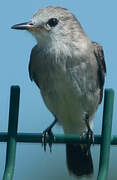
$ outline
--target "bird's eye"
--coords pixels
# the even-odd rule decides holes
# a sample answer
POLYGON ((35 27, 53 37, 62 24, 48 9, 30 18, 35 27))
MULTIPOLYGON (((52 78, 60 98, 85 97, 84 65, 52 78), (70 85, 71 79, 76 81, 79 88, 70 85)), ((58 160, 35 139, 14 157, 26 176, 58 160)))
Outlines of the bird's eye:
POLYGON ((48 20, 47 24, 51 27, 55 27, 58 23, 59 22, 58 19, 54 18, 52 18, 48 20))

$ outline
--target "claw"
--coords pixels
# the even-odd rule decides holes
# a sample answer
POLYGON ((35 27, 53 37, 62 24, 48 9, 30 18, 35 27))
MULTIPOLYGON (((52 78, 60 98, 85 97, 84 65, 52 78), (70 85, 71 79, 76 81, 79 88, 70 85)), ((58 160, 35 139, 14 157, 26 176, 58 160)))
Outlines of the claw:
POLYGON ((48 136, 48 134, 45 130, 42 135, 42 145, 44 148, 45 153, 46 151, 46 145, 47 147, 46 139, 48 136))
POLYGON ((51 131, 51 135, 50 136, 52 141, 48 143, 50 144, 48 144, 49 146, 50 152, 52 152, 52 142, 55 141, 56 137, 54 136, 52 132, 51 131))
POLYGON ((44 146, 44 150, 46 153, 47 142, 47 138, 50 137, 50 142, 48 143, 50 150, 51 153, 52 151, 52 143, 55 139, 55 137, 50 129, 47 128, 43 133, 42 136, 42 146, 44 146))
POLYGON ((50 137, 50 142, 47 144, 49 144, 50 152, 52 152, 52 143, 55 139, 56 138, 53 134, 51 128, 52 130, 52 127, 56 124, 57 120, 56 117, 54 121, 44 132, 43 130, 42 139, 42 146, 44 146, 44 150, 46 153, 47 142, 47 138, 50 137))
POLYGON ((89 115, 87 112, 85 115, 85 122, 88 130, 85 134, 87 137, 88 143, 87 144, 89 150, 92 143, 94 146, 94 134, 91 128, 90 129, 89 119, 89 115))
POLYGON ((92 130, 90 129, 89 128, 87 134, 86 132, 87 136, 87 137, 90 142, 90 143, 94 145, 94 134, 92 130))
POLYGON ((81 139, 86 136, 88 141, 88 143, 95 145, 94 144, 94 134, 92 130, 88 130, 87 132, 83 132, 80 136, 80 140, 81 139))

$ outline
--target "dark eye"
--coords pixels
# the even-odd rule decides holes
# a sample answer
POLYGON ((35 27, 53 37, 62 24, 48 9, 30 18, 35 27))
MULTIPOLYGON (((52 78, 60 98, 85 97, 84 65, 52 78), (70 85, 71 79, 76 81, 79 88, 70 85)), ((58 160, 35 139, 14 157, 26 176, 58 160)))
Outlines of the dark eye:
POLYGON ((55 27, 58 23, 59 22, 58 19, 54 18, 52 18, 48 20, 47 24, 51 27, 55 27))

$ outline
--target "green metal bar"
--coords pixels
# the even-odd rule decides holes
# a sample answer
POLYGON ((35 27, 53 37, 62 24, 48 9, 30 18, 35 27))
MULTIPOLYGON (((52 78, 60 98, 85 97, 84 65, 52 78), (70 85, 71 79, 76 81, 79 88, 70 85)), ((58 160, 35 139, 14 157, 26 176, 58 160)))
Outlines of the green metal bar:
MULTIPOLYGON (((42 133, 17 133, 18 122, 19 102, 20 90, 18 86, 12 86, 11 88, 10 107, 9 116, 9 120, 8 133, 2 132, 4 133, 0 133, 0 142, 7 142, 6 162, 5 166, 5 170, 3 178, 3 180, 12 180, 13 176, 15 163, 16 147, 16 142, 33 143, 42 143, 42 133)), ((101 144, 100 158, 99 171, 97 180, 107 180, 109 162, 110 148, 110 144, 115 145, 117 145, 117 136, 115 136, 111 137, 112 117, 113 112, 114 92, 112 89, 107 89, 106 91, 105 89, 104 108, 103 117, 102 136, 98 135, 95 135, 95 140, 94 144, 101 144)), ((78 135, 71 135, 65 134, 67 135, 61 135, 55 134, 55 138, 54 140, 49 137, 47 139, 47 143, 51 142, 59 144, 72 143, 87 143, 87 139, 86 137, 80 138, 80 136, 78 135)))
POLYGON ((8 134, 8 140, 7 145, 6 158, 5 171, 3 176, 3 180, 12 180, 14 172, 15 161, 16 151, 16 139, 18 123, 18 119, 19 105, 20 89, 18 86, 13 86, 11 87, 10 100, 10 104, 9 117, 8 134))
MULTIPOLYGON (((63 134, 59 135, 61 134, 54 134, 55 138, 55 139, 52 138, 48 136, 46 140, 47 143, 51 142, 57 144, 76 143, 87 143, 87 137, 82 137, 82 139, 80 135, 63 134)), ((29 143, 42 143, 42 135, 44 134, 40 133, 17 133, 16 138, 16 142, 29 143)), ((1 133, 0 134, 0 142, 7 142, 8 140, 8 134, 4 132, 3 132, 1 133)), ((99 135, 95 135, 94 142, 94 144, 100 144, 101 142, 101 136, 99 135)))
POLYGON ((114 91, 111 89, 107 89, 109 90, 105 90, 104 106, 103 115, 102 133, 102 139, 100 152, 100 156, 99 171, 98 175, 97 180, 107 180, 109 164, 110 149, 111 137, 112 121, 113 112, 114 96, 114 91))
MULTIPOLYGON (((55 140, 51 140, 50 139, 48 136, 47 143, 50 143, 48 142, 52 141, 52 143, 58 144, 75 143, 82 143, 86 141, 87 143, 87 141, 86 137, 81 138, 81 137, 78 136, 80 135, 65 135, 67 134, 62 135, 58 134, 54 134, 56 138, 55 140)), ((42 143, 42 133, 17 133, 16 138, 16 142, 21 143, 42 143)), ((1 133, 0 134, 0 142, 7 142, 8 140, 8 133, 4 132, 3 132, 1 133)), ((100 135, 95 135, 94 137, 95 141, 94 139, 94 144, 98 144, 97 145, 101 144, 102 138, 100 135)), ((111 145, 117 145, 117 136, 112 136, 111 139, 111 145)))
MULTIPOLYGON (((63 135, 57 134, 53 134, 55 135, 55 139, 53 140, 52 138, 51 140, 49 136, 47 139, 47 143, 51 142, 57 144, 76 143, 82 144, 83 143, 87 143, 87 137, 82 137, 82 139, 80 135, 66 135, 68 134, 63 135)), ((17 142, 28 143, 42 143, 42 133, 18 133, 17 137, 16 135, 16 140, 17 142)), ((94 144, 100 145, 102 141, 102 137, 99 135, 95 135, 94 138, 94 144)), ((111 141, 111 145, 117 145, 117 136, 112 136, 111 141)))

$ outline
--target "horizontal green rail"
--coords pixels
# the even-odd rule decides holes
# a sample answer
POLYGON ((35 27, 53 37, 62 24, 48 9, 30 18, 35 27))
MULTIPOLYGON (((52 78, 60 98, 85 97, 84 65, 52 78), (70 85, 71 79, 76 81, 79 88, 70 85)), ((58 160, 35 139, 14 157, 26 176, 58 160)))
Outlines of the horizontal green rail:
MULTIPOLYGON (((74 143, 87 143, 87 137, 82 137, 82 138, 78 135, 69 135, 65 134, 67 135, 54 134, 56 138, 54 139, 56 140, 54 140, 49 137, 47 137, 47 143, 52 142, 56 144, 74 143)), ((18 133, 16 136, 16 142, 21 143, 42 143, 42 133, 18 133)), ((8 134, 4 132, 2 133, 0 133, 0 142, 7 142, 8 140, 8 134)), ((94 144, 100 145, 102 140, 102 139, 101 135, 95 135, 94 138, 94 144)), ((117 145, 117 136, 112 136, 111 139, 111 145, 117 145)))

